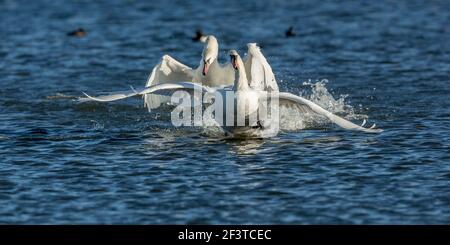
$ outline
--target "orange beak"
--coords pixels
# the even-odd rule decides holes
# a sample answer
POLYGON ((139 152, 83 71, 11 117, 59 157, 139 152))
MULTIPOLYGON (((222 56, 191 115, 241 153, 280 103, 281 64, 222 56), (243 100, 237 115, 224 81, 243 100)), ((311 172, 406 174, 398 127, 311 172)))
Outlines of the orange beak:
POLYGON ((206 62, 204 62, 204 65, 202 71, 203 76, 206 76, 208 72, 209 68, 209 64, 206 62))

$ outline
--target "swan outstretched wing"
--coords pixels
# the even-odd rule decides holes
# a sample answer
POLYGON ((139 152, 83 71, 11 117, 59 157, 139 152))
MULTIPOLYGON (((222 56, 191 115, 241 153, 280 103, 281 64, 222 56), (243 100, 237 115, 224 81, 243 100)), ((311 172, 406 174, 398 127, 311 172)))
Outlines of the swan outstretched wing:
POLYGON ((244 64, 246 72, 247 78, 250 82, 250 87, 256 90, 269 91, 278 91, 278 86, 271 68, 266 59, 259 48, 256 43, 247 43, 248 50, 247 55, 244 60, 244 64))
POLYGON ((161 60, 153 69, 147 80, 146 87, 150 86, 155 84, 167 82, 186 81, 191 81, 194 75, 193 73, 194 71, 193 69, 181 63, 168 55, 164 55, 161 60))
POLYGON ((145 88, 141 88, 135 89, 132 86, 131 89, 127 91, 120 91, 111 93, 104 95, 94 97, 89 95, 84 92, 83 93, 86 97, 78 99, 78 102, 99 101, 97 102, 109 102, 124 99, 135 96, 136 95, 145 88))
POLYGON ((297 107, 301 111, 307 113, 314 113, 323 116, 327 118, 334 123, 341 127, 346 129, 366 132, 371 133, 379 133, 383 131, 382 129, 376 129, 374 125, 368 128, 364 127, 365 122, 360 126, 351 122, 328 111, 311 101, 296 95, 289 93, 283 92, 278 93, 271 93, 270 96, 273 99, 279 98, 279 104, 282 105, 282 104, 289 105, 297 107))
MULTIPOLYGON (((146 87, 151 86, 156 84, 163 83, 181 81, 192 81, 194 76, 194 70, 178 61, 168 55, 164 55, 161 60, 153 69, 147 80, 146 87)), ((152 109, 159 107, 161 103, 166 102, 170 99, 166 96, 157 95, 153 94, 146 94, 144 97, 144 103, 147 108, 152 109)))
POLYGON ((207 87, 197 84, 189 82, 173 82, 171 83, 164 83, 153 85, 146 87, 138 89, 131 89, 131 90, 113 94, 94 97, 84 93, 87 98, 80 99, 81 102, 89 101, 108 102, 129 98, 134 96, 145 95, 163 95, 167 96, 177 91, 187 91, 192 95, 196 89, 201 94, 207 92, 213 92, 213 90, 207 87))

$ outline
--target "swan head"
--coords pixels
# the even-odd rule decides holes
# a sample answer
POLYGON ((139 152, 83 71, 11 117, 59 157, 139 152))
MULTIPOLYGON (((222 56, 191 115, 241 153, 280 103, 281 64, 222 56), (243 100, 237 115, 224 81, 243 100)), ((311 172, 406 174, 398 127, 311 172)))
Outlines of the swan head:
POLYGON ((230 59, 232 66, 235 70, 239 70, 241 64, 239 64, 243 62, 242 61, 237 51, 235 50, 231 50, 229 51, 230 59))
POLYGON ((248 43, 247 45, 248 51, 248 55, 255 56, 258 52, 259 50, 260 52, 260 48, 257 43, 248 43))
POLYGON ((217 60, 218 54, 218 44, 217 40, 214 36, 210 35, 206 36, 201 37, 201 41, 205 43, 205 46, 203 50, 202 57, 203 68, 202 71, 203 76, 206 76, 209 70, 210 65, 216 60, 217 60))
POLYGON ((241 57, 240 57, 239 53, 235 50, 230 50, 229 52, 230 60, 231 64, 235 71, 235 89, 238 90, 244 90, 248 89, 248 81, 246 76, 245 67, 241 57))
POLYGON ((255 48, 259 49, 259 47, 257 43, 247 43, 247 47, 250 48, 255 48))

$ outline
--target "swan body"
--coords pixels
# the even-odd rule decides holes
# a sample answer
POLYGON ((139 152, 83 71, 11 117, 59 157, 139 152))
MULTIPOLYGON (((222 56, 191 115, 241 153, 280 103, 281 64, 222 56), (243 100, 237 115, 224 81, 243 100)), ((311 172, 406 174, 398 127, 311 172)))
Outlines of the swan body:
POLYGON ((223 109, 225 121, 226 122, 232 121, 227 119, 227 117, 232 116, 234 120, 231 124, 227 122, 222 128, 227 132, 234 135, 247 135, 252 134, 253 129, 259 129, 257 118, 257 115, 259 107, 259 96, 258 92, 250 87, 247 76, 244 64, 237 51, 231 50, 230 52, 231 64, 235 71, 235 76, 233 90, 234 94, 233 101, 230 102, 225 100, 223 104, 225 108, 223 109), (231 104, 232 108, 229 108, 231 104))

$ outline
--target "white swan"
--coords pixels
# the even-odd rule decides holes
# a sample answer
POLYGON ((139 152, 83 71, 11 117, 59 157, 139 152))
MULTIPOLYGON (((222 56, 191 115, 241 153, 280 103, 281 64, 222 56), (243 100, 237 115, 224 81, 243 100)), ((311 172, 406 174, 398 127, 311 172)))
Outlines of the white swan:
MULTIPOLYGON (((234 71, 230 64, 221 65, 218 61, 219 46, 217 40, 213 35, 201 37, 201 41, 205 43, 200 62, 197 68, 193 69, 179 62, 168 55, 164 55, 159 63, 153 69, 146 83, 146 87, 160 83, 186 81, 197 83, 210 87, 223 87, 233 85, 234 79, 234 71)), ((247 55, 245 62, 245 68, 251 83, 252 88, 271 91, 277 91, 278 87, 272 70, 259 48, 255 43, 249 43, 247 55)), ((170 101, 168 97, 159 95, 148 94, 144 95, 145 105, 149 110, 159 107, 161 103, 170 101)))
MULTIPOLYGON (((146 83, 146 87, 161 83, 187 81, 197 83, 210 87, 220 87, 232 85, 233 81, 233 72, 232 68, 226 65, 222 65, 217 61, 219 48, 217 40, 214 36, 210 35, 201 38, 200 40, 205 43, 199 66, 195 70, 179 62, 170 56, 168 55, 164 55, 159 63, 153 69, 146 83)), ((144 97, 145 106, 150 110, 159 107, 164 102, 168 102, 170 98, 160 95, 146 94, 144 97)))
MULTIPOLYGON (((366 128, 355 124, 332 113, 324 109, 313 102, 301 97, 290 93, 274 91, 269 93, 265 90, 253 89, 248 82, 244 63, 238 53, 234 49, 230 53, 232 67, 235 69, 235 76, 233 90, 235 94, 236 103, 233 103, 234 109, 230 111, 237 113, 244 113, 240 118, 248 118, 258 111, 261 100, 278 99, 280 106, 289 106, 297 108, 302 112, 315 114, 323 116, 327 118, 332 122, 343 128, 351 130, 361 131, 369 133, 378 133, 384 131, 381 129, 376 129, 374 124, 371 128, 366 128)), ((139 90, 118 94, 95 97, 92 97, 86 94, 88 100, 103 102, 113 101, 128 98, 134 96, 156 93, 157 94, 166 91, 174 92, 180 90, 187 91, 194 95, 194 90, 201 91, 201 94, 220 92, 222 95, 227 89, 219 89, 211 88, 198 84, 190 82, 169 82, 150 86, 139 90)), ((250 122, 250 124, 243 126, 239 126, 235 124, 231 126, 223 126, 224 130, 233 134, 246 134, 253 135, 255 131, 263 129, 263 126, 257 122, 250 122)), ((224 112, 228 112, 230 108, 225 108, 224 112)), ((227 107, 227 101, 222 104, 227 107)), ((235 114, 233 118, 238 118, 235 114)))
MULTIPOLYGON (((328 111, 311 101, 290 93, 282 92, 278 92, 278 87, 275 81, 275 86, 270 84, 255 82, 253 78, 250 87, 247 78, 247 73, 244 64, 237 51, 231 49, 230 53, 232 66, 236 70, 234 86, 233 89, 236 94, 236 107, 233 112, 242 112, 246 113, 243 115, 246 119, 251 117, 252 114, 257 114, 262 101, 265 101, 275 99, 279 101, 279 106, 285 106, 294 107, 304 113, 318 114, 319 115, 324 116, 334 123, 346 129, 374 133, 382 132, 382 129, 375 129, 375 124, 369 128, 362 127, 366 122, 365 120, 361 126, 357 125, 334 114, 328 111), (251 86, 253 84, 256 89, 251 86)), ((257 135, 254 131, 263 130, 264 127, 260 121, 262 118, 258 118, 256 122, 249 121, 250 124, 242 127, 240 127, 235 124, 231 127, 224 127, 225 130, 234 134, 239 134, 257 135)), ((252 76, 259 75, 252 71, 252 76)), ((225 102, 222 104, 226 105, 229 103, 225 102)))

